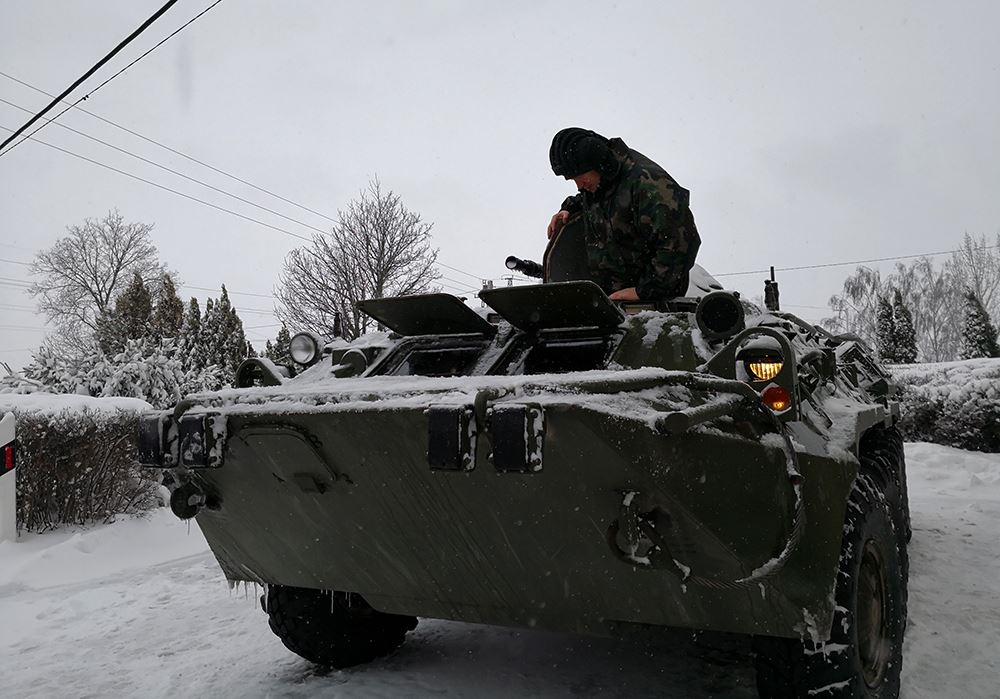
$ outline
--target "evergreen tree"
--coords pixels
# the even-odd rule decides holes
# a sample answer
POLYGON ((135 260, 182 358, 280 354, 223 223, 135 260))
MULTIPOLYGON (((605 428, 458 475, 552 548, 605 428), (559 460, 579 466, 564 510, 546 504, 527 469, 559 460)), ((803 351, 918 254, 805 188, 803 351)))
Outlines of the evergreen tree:
POLYGON ((135 272, 131 281, 122 293, 117 297, 113 311, 103 313, 97 320, 97 336, 101 349, 107 354, 112 355, 118 353, 132 340, 147 340, 152 334, 150 320, 152 313, 152 297, 140 274, 135 272))
POLYGON ((197 370, 205 367, 197 362, 203 354, 200 350, 201 330, 201 313, 197 298, 192 297, 189 302, 180 331, 177 346, 178 353, 185 371, 197 370))
POLYGON ((206 310, 201 322, 201 341, 205 359, 201 366, 217 366, 221 372, 227 383, 231 383, 239 365, 248 355, 248 345, 243 328, 243 324, 236 311, 232 306, 226 288, 222 285, 220 298, 216 300, 210 299, 206 300, 206 310))
POLYGON ((997 331, 990 319, 981 301, 972 289, 967 289, 965 296, 965 309, 964 324, 960 349, 960 358, 965 359, 985 357, 1000 357, 1000 347, 997 340, 997 331))
POLYGON ((278 365, 289 365, 293 363, 290 354, 290 347, 291 337, 286 325, 282 324, 273 345, 268 340, 265 350, 265 356, 278 365))
POLYGON ((218 343, 217 337, 220 332, 213 298, 207 298, 205 304, 205 309, 200 322, 198 340, 194 349, 196 354, 194 361, 194 365, 200 368, 206 368, 212 366, 217 366, 214 349, 218 343))
POLYGON ((880 295, 877 302, 876 321, 876 351, 880 360, 890 363, 896 363, 896 353, 894 344, 895 326, 893 315, 893 309, 888 300, 885 296, 880 295))
POLYGON ((893 329, 893 342, 895 349, 895 362, 902 364, 911 364, 916 362, 917 354, 916 336, 911 314, 909 310, 903 301, 901 292, 897 289, 894 293, 894 298, 892 311, 893 329))
POLYGON ((168 274, 164 274, 161 281, 162 285, 158 294, 152 321, 152 334, 155 339, 170 338, 178 338, 184 321, 184 305, 178 296, 173 279, 168 274))
POLYGON ((148 288, 139 273, 135 272, 132 280, 124 292, 116 299, 115 312, 121 327, 123 340, 143 339, 150 336, 150 319, 152 312, 152 297, 148 288))
POLYGON ((242 322, 235 308, 230 307, 225 320, 225 332, 223 348, 223 359, 227 367, 232 369, 234 377, 236 370, 242 361, 247 358, 250 347, 245 335, 242 322))

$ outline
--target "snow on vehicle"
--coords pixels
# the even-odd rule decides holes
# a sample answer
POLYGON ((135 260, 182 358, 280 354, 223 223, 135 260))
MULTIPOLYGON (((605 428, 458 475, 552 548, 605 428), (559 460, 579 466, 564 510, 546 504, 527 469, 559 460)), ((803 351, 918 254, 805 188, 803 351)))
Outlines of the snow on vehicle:
POLYGON ((752 635, 759 690, 763 696, 801 696, 823 688, 831 696, 895 696, 898 692, 906 602, 908 515, 902 446, 893 386, 861 340, 829 333, 790 314, 753 307, 696 267, 688 297, 670 300, 663 310, 616 305, 552 248, 546 253, 544 284, 482 290, 489 314, 479 314, 454 296, 442 293, 364 301, 359 308, 391 331, 327 344, 305 333, 294 338, 295 359, 310 368, 291 378, 265 359, 249 360, 238 374, 243 387, 187 397, 172 412, 149 415, 141 422, 141 462, 170 470, 173 511, 182 518, 195 517, 228 579, 266 585, 264 604, 272 629, 291 650, 314 662, 341 668, 370 660, 397 647, 420 616, 614 636, 640 624, 752 635))

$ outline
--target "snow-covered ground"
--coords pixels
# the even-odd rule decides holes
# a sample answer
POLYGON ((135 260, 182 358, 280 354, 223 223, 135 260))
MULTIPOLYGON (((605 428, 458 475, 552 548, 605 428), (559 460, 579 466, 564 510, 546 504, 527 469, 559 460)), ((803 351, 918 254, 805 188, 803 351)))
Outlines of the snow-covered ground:
MULTIPOLYGON (((145 520, 129 520, 103 527, 23 537, 18 543, 0 543, 0 697, 478 697, 754 697, 748 659, 745 654, 683 648, 669 641, 597 639, 424 620, 396 654, 366 667, 327 674, 288 652, 269 631, 254 589, 230 591, 199 531, 161 509, 145 520)), ((907 444, 914 535, 911 551, 910 616, 903 670, 903 697, 1000 698, 1000 455, 983 455, 927 444, 907 444)))

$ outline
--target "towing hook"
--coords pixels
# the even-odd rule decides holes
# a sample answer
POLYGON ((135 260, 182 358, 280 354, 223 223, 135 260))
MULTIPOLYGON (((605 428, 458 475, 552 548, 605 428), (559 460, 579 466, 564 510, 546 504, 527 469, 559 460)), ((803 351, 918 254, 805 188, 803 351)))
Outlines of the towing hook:
POLYGON ((170 500, 170 506, 171 510, 179 519, 186 520, 195 517, 206 504, 206 498, 205 494, 198 486, 191 482, 187 482, 179 486, 171 493, 170 500))

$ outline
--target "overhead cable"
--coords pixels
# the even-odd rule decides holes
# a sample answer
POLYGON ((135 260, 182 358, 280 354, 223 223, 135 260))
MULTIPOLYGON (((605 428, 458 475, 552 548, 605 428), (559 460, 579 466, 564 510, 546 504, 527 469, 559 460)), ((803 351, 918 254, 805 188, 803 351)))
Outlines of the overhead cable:
POLYGON ((0 144, 0 157, 4 154, 1 150, 23 133, 81 84, 103 66, 150 26, 170 8, 178 0, 168 0, 164 5, 106 55, 46 106, 20 127, 9 137, 0 144))
POLYGON ((440 262, 435 262, 437 265, 459 273, 464 274, 475 279, 480 280, 484 278, 482 277, 465 271, 445 264, 440 262))
MULTIPOLYGON (((230 295, 239 295, 273 299, 274 295, 268 295, 256 293, 243 292, 231 291, 227 289, 227 293, 230 295)), ((181 285, 181 288, 195 289, 200 290, 213 292, 221 290, 191 285, 181 285)))
MULTIPOLYGON (((284 229, 236 212, 187 194, 178 191, 164 185, 159 184, 92 159, 31 136, 32 141, 123 175, 182 197, 268 228, 307 242, 313 242, 310 238, 288 231, 284 229)), ((12 131, 8 128, 0 126, 1 130, 12 131)))
MULTIPOLYGON (((844 266, 857 265, 870 263, 929 257, 958 253, 960 249, 918 254, 886 257, 834 263, 828 263, 780 268, 774 267, 775 272, 784 271, 797 271, 844 266)), ((746 275, 755 274, 770 274, 770 269, 713 274, 713 277, 746 275)), ((977 249, 992 249, 999 246, 993 245, 991 246, 977 246, 977 249)))
MULTIPOLYGON (((268 295, 256 293, 234 291, 227 289, 228 295, 240 295, 274 299, 274 295, 268 295)), ((28 287, 33 283, 28 280, 0 277, 0 281, 22 285, 28 287)), ((221 291, 221 289, 215 289, 206 287, 181 284, 179 288, 193 289, 212 292, 221 291)), ((246 310, 264 313, 270 313, 273 311, 267 311, 263 309, 244 309, 246 310)), ((10 260, 4 260, 4 261, 27 265, 28 263, 17 262, 10 260)))
MULTIPOLYGON (((86 109, 74 103, 71 107, 98 120, 163 149, 242 184, 310 213, 332 222, 337 222, 334 218, 278 194, 265 188, 248 181, 151 138, 86 109)), ((47 96, 52 97, 50 93, 4 72, 0 70, 0 75, 10 80, 47 96)))
MULTIPOLYGON (((274 210, 219 188, 127 150, 114 145, 103 140, 63 124, 57 124, 57 126, 127 155, 165 171, 224 195, 264 211, 322 234, 326 235, 327 231, 287 216, 274 210)), ((31 111, 0 97, 0 102, 26 112, 31 111)))

